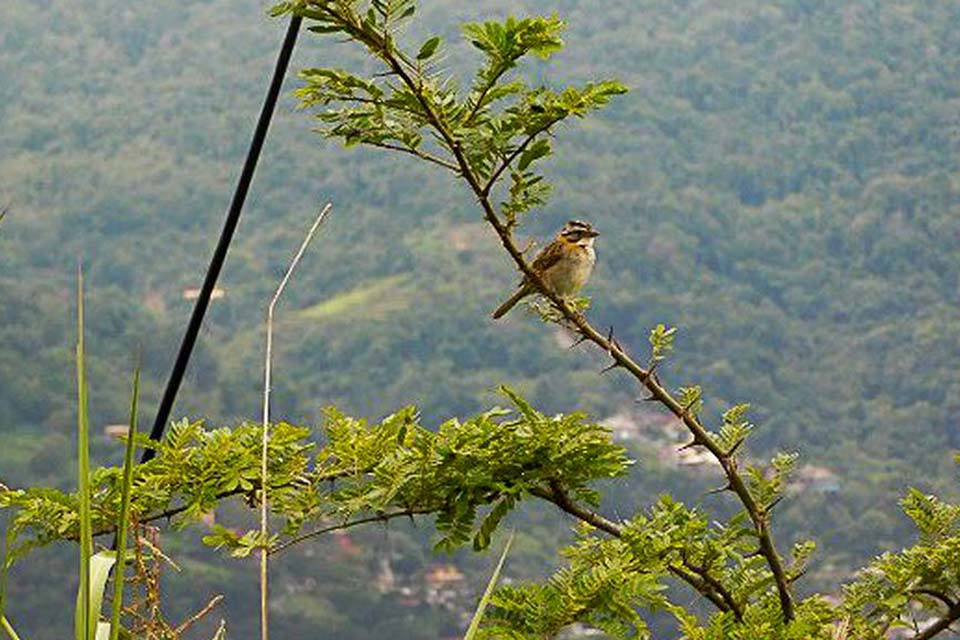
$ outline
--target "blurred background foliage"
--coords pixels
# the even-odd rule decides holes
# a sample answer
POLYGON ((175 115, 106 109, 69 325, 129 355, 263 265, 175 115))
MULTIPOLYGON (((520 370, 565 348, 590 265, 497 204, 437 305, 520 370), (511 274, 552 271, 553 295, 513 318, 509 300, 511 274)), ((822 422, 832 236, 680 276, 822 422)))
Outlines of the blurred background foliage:
MULTIPOLYGON (((570 217, 590 219, 601 231, 598 269, 590 287, 595 325, 615 325, 621 342, 643 347, 649 327, 661 322, 681 327, 667 379, 704 385, 709 409, 748 400, 760 429, 752 442, 757 457, 777 447, 800 450, 803 461, 830 471, 829 482, 797 491, 779 514, 780 545, 807 535, 819 543, 807 586, 828 593, 873 554, 907 543, 910 527, 895 502, 909 484, 951 498, 958 494, 951 451, 960 447, 960 381, 957 377, 960 213, 960 5, 909 0, 737 0, 721 4, 691 0, 566 0, 424 0, 411 42, 435 30, 449 43, 443 64, 453 73, 474 68, 475 55, 458 37, 458 24, 514 14, 558 12, 569 24, 566 50, 531 72, 568 82, 615 75, 633 90, 599 115, 563 131, 547 169, 557 188, 549 206, 531 218, 524 232, 541 239, 570 217)), ((145 419, 150 419, 191 308, 184 290, 198 287, 243 157, 282 28, 264 16, 269 3, 210 0, 133 4, 110 0, 5 0, 0 16, 0 205, 11 203, 0 238, 0 482, 69 486, 73 476, 72 279, 78 256, 89 273, 91 416, 94 427, 125 421, 132 361, 143 352, 145 419)), ((414 402, 428 421, 472 413, 496 401, 495 384, 508 381, 545 410, 583 409, 598 419, 619 415, 631 424, 657 423, 623 378, 596 376, 604 360, 566 352, 562 337, 520 313, 498 325, 487 314, 515 283, 515 274, 465 192, 436 170, 370 150, 346 152, 310 133, 310 117, 295 110, 290 76, 230 258, 175 413, 224 421, 256 415, 259 399, 263 312, 269 296, 317 207, 329 199, 337 208, 279 310, 274 416, 315 425, 325 404, 372 419, 414 402)), ((379 628, 398 638, 438 638, 461 632, 458 609, 372 587, 388 559, 392 572, 419 585, 436 562, 425 530, 399 523, 303 547, 275 564, 275 634, 345 639, 375 637, 379 628)), ((170 580, 170 602, 186 611, 214 592, 224 591, 232 638, 254 636, 256 587, 248 567, 201 550, 190 532, 165 539, 184 571, 170 580)), ((628 512, 664 491, 723 511, 726 499, 705 494, 720 478, 711 468, 691 474, 646 437, 631 444, 641 463, 629 478, 614 483, 608 508, 628 512)), ((70 556, 45 551, 18 569, 12 616, 30 639, 62 637, 70 618, 51 624, 51 602, 69 602, 76 587, 61 580, 70 556)), ((569 524, 540 507, 513 516, 521 532, 505 573, 519 578, 546 575, 569 524)), ((293 67, 363 65, 361 53, 302 35, 293 67)), ((453 555, 467 589, 481 590, 494 557, 453 555)), ((102 437, 94 449, 94 463, 117 463, 123 452, 117 441, 102 437)))

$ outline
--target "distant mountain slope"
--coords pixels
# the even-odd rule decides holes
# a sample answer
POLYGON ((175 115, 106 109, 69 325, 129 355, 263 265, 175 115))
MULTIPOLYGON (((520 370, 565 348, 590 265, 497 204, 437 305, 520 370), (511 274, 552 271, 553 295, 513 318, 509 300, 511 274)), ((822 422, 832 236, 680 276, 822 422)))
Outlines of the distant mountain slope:
MULTIPOLYGON (((602 115, 559 133, 555 198, 531 221, 530 234, 543 237, 572 215, 592 219, 600 229, 598 272, 590 286, 598 326, 615 325, 621 340, 642 351, 652 323, 679 325, 678 350, 665 378, 703 385, 714 409, 733 401, 751 401, 760 428, 755 447, 795 449, 838 472, 843 491, 832 499, 802 495, 785 511, 784 531, 819 532, 825 576, 830 561, 842 570, 898 540, 904 530, 894 505, 905 484, 956 492, 951 450, 960 446, 960 318, 960 171, 960 5, 950 2, 789 0, 607 0, 601 9, 587 0, 458 3, 425 0, 415 35, 434 29, 456 44, 456 22, 514 13, 556 11, 570 22, 566 50, 549 66, 535 64, 530 73, 562 80, 615 75, 633 88, 602 115)), ((36 443, 0 471, 10 482, 64 482, 72 423, 72 279, 79 256, 91 279, 93 411, 98 425, 122 420, 134 352, 144 351, 148 409, 154 405, 190 309, 182 290, 198 286, 242 158, 282 30, 263 15, 267 4, 201 0, 143 5, 109 0, 6 0, 0 16, 0 202, 14 205, 0 231, 0 429, 36 443)), ((464 191, 427 167, 369 151, 341 150, 309 134, 309 115, 297 111, 288 90, 280 109, 222 283, 228 295, 214 305, 177 412, 231 420, 257 412, 263 307, 314 210, 327 199, 336 203, 333 218, 306 259, 280 311, 276 410, 291 419, 315 420, 326 403, 371 416, 414 402, 432 419, 468 412, 497 400, 490 390, 501 380, 517 385, 547 409, 584 408, 601 418, 632 404, 634 391, 621 379, 596 376, 601 360, 557 348, 553 331, 517 312, 501 324, 486 316, 516 280, 464 191)), ((304 35, 294 65, 357 65, 357 52, 304 35)), ((452 72, 470 64, 470 47, 454 44, 447 59, 452 72)), ((100 460, 117 454, 115 446, 101 444, 100 460)))

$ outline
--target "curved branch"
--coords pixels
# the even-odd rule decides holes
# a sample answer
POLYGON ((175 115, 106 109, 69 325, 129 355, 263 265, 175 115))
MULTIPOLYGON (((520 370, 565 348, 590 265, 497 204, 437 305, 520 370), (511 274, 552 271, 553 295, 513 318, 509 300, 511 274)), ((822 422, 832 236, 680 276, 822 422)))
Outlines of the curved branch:
POLYGON ((953 600, 945 593, 933 589, 925 588, 918 588, 910 590, 910 594, 929 596, 938 600, 949 608, 960 606, 960 603, 953 600))
POLYGON ((955 622, 960 619, 960 605, 954 604, 944 615, 939 618, 931 625, 911 638, 911 640, 929 640, 950 627, 955 622))
MULTIPOLYGON (((684 557, 682 561, 685 568, 700 578, 707 587, 718 595, 727 606, 729 610, 733 612, 735 617, 739 621, 743 622, 743 611, 741 606, 734 598, 730 592, 718 579, 711 575, 706 567, 694 565, 684 557)), ((675 569, 671 566, 671 570, 675 569)))
MULTIPOLYGON (((531 490, 531 494, 552 503, 565 512, 617 538, 623 538, 623 527, 584 507, 575 503, 556 481, 551 481, 549 489, 537 488, 531 490)), ((685 582, 704 597, 709 600, 722 612, 732 611, 737 620, 742 620, 742 609, 725 587, 704 569, 696 574, 671 565, 666 569, 675 576, 685 582)))
MULTIPOLYGON (((675 566, 669 566, 668 570, 677 577, 691 585, 695 590, 712 603, 721 611, 731 611, 729 605, 721 595, 715 591, 707 581, 690 572, 675 566)), ((742 613, 734 612, 738 621, 742 621, 742 613)))
POLYGON ((475 194, 487 220, 497 234, 501 243, 528 281, 559 310, 563 316, 581 336, 595 344, 610 355, 616 365, 625 369, 659 402, 680 419, 693 436, 693 440, 697 445, 705 447, 721 464, 732 490, 739 498, 754 525, 760 546, 759 553, 763 555, 772 573, 777 589, 784 620, 788 622, 794 619, 794 607, 787 572, 772 540, 766 511, 757 503, 740 475, 733 455, 723 450, 710 436, 707 430, 650 372, 635 361, 611 338, 606 338, 589 323, 584 315, 571 308, 563 298, 547 286, 539 274, 535 272, 515 243, 509 226, 500 220, 485 190, 467 160, 460 143, 450 132, 425 95, 420 84, 416 83, 387 47, 378 52, 381 58, 415 95, 423 108, 428 121, 436 130, 453 154, 460 167, 462 176, 475 194))
POLYGON ((549 489, 535 488, 531 490, 531 494, 552 503, 565 512, 617 538, 622 538, 623 534, 622 526, 611 521, 596 513, 573 502, 557 481, 551 481, 549 489))

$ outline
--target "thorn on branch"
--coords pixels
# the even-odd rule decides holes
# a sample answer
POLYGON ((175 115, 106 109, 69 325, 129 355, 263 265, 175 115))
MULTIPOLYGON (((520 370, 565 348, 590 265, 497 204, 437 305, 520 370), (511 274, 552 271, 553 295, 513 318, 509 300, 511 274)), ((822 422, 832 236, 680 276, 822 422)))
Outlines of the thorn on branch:
POLYGON ((581 334, 580 337, 567 349, 572 350, 581 344, 587 341, 588 337, 585 335, 581 334))
POLYGON ((623 366, 619 362, 615 361, 600 371, 598 374, 603 375, 614 369, 620 368, 623 366))
POLYGON ((723 486, 714 489, 707 492, 707 495, 712 495, 721 493, 727 491, 733 491, 732 484, 728 483, 723 486))
POLYGON ((611 324, 606 338, 607 346, 607 351, 613 358, 615 350, 623 354, 623 349, 615 335, 614 328, 611 324))
POLYGON ((774 498, 763 510, 763 515, 765 516, 769 515, 776 506, 784 499, 784 495, 781 494, 774 498))
POLYGON ((736 452, 745 441, 745 437, 738 438, 724 454, 725 457, 729 458, 733 457, 736 452))

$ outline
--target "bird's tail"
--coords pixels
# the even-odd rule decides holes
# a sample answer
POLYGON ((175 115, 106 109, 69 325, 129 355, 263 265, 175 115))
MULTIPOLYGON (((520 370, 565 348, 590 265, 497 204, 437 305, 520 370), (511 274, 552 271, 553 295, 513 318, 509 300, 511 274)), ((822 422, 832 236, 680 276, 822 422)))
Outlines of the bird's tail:
POLYGON ((492 319, 498 319, 507 313, 522 299, 531 293, 531 292, 527 286, 521 286, 518 291, 497 308, 492 314, 492 319))

